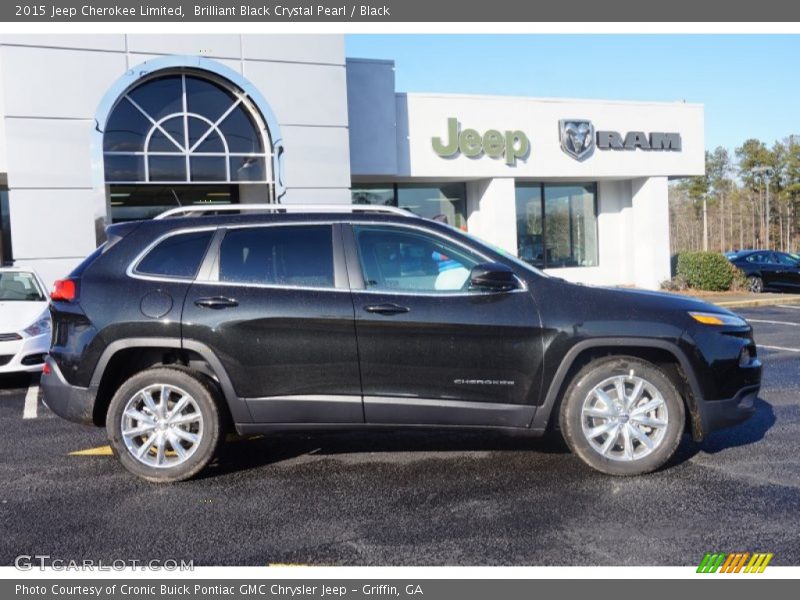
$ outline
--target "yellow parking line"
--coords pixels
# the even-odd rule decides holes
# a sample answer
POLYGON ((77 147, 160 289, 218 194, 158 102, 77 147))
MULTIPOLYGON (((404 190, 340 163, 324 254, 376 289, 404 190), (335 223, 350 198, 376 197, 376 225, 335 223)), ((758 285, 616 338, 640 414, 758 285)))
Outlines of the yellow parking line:
MULTIPOLYGON (((72 456, 112 456, 113 454, 110 446, 106 445, 88 449, 71 452, 67 455, 72 456)), ((241 437, 234 435, 228 435, 225 442, 234 442, 247 441, 259 439, 265 437, 262 435, 255 435, 247 437, 241 437)))
POLYGON ((102 446, 73 452, 69 453, 69 456, 113 456, 112 450, 110 446, 106 445, 107 446, 102 446))

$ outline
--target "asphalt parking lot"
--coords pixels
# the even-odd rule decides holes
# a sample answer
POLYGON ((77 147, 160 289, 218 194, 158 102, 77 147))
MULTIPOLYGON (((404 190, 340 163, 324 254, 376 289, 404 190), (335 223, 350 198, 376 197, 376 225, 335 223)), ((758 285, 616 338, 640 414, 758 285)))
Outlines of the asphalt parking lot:
POLYGON ((56 417, 38 401, 35 381, 7 377, 0 380, 0 564, 12 564, 18 554, 47 554, 59 559, 193 559, 196 565, 340 564, 355 565, 697 565, 706 551, 774 551, 773 565, 800 565, 800 456, 800 305, 738 311, 752 321, 766 373, 756 416, 741 426, 713 434, 700 445, 685 439, 669 467, 649 476, 625 479, 607 477, 589 470, 558 441, 480 433, 400 433, 281 435, 228 443, 218 461, 200 480, 162 487, 137 481, 120 467, 105 446, 104 431, 71 424, 56 417))

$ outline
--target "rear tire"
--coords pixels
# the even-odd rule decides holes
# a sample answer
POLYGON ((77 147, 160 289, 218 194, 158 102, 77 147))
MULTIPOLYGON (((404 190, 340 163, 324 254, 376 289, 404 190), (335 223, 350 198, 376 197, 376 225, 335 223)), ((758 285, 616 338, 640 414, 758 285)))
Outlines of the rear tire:
POLYGON ((115 454, 126 469, 139 477, 149 481, 161 483, 183 481, 196 475, 212 460, 222 439, 222 421, 214 387, 204 378, 186 369, 170 367, 156 367, 140 372, 124 382, 112 398, 107 415, 106 424, 110 444, 115 454))
POLYGON ((559 416, 560 428, 569 448, 588 465, 601 472, 614 475, 629 476, 651 472, 662 466, 674 453, 680 442, 685 423, 684 404, 677 390, 665 373, 655 365, 634 357, 621 356, 592 361, 576 375, 565 394, 559 416))
POLYGON ((764 286, 762 278, 757 276, 749 276, 747 279, 747 285, 750 292, 758 294, 763 292, 764 286))

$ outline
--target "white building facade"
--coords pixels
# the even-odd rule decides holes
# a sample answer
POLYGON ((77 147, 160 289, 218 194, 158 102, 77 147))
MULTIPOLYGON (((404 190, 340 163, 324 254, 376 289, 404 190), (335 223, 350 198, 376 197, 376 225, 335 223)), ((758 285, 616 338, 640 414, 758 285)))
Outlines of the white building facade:
POLYGON ((377 203, 404 206, 425 216, 441 218, 558 276, 586 283, 654 288, 670 274, 667 179, 704 173, 703 107, 681 103, 645 103, 397 93, 392 62, 344 58, 344 36, 222 35, 119 35, 83 36, 59 35, 0 35, 0 232, 0 260, 36 268, 48 283, 66 273, 102 241, 107 223, 150 217, 178 204, 253 203, 377 203))
POLYGON ((653 289, 670 276, 668 178, 704 174, 704 107, 682 103, 654 103, 395 93, 392 61, 349 59, 348 64, 352 186, 355 199, 368 202, 393 196, 393 202, 428 215, 445 214, 452 223, 558 276, 573 281, 604 285, 632 285, 653 289))

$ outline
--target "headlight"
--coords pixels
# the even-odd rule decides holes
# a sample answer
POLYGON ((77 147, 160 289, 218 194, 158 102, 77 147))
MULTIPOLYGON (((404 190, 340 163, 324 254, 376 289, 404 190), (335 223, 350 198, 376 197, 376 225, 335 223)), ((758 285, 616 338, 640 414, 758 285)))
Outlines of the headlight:
POLYGON ((744 327, 748 326, 747 322, 742 318, 732 315, 717 313, 695 312, 689 312, 689 315, 696 321, 704 325, 731 326, 744 327))
POLYGON ((50 333, 51 327, 51 322, 50 318, 45 317, 41 317, 36 321, 32 324, 23 330, 27 335, 33 337, 41 335, 50 333))

